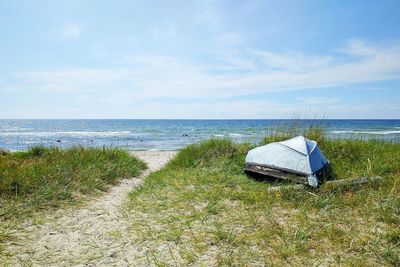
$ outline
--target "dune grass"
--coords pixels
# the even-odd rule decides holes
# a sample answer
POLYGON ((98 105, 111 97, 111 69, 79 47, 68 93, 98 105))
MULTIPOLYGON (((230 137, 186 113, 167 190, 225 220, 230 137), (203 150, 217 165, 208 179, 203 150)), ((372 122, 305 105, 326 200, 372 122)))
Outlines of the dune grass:
POLYGON ((54 147, 34 146, 25 151, 11 153, 3 150, 0 154, 0 220, 6 220, 29 215, 33 212, 51 207, 55 207, 78 200, 81 196, 94 194, 100 191, 105 191, 109 185, 114 184, 122 178, 136 176, 146 167, 143 162, 131 156, 125 151, 115 148, 94 148, 74 147, 67 149, 61 149, 54 147))
POLYGON ((139 175, 146 167, 145 163, 131 156, 125 151, 115 148, 93 148, 73 147, 65 150, 54 147, 35 146, 26 151, 13 153, 0 149, 0 255, 3 249, 5 241, 12 239, 10 232, 20 223, 27 218, 39 221, 41 216, 50 210, 73 204, 83 203, 88 197, 108 189, 110 185, 117 183, 121 178, 139 175))
MULTIPOLYGON (((332 164, 337 179, 379 175, 383 177, 382 183, 354 187, 334 188, 320 188, 315 190, 297 191, 284 190, 276 193, 268 193, 266 188, 272 184, 254 180, 244 175, 242 168, 246 152, 253 147, 247 144, 235 144, 229 140, 215 139, 189 146, 181 151, 165 168, 149 176, 141 187, 131 192, 127 208, 132 215, 132 235, 145 249, 148 262, 155 265, 185 265, 189 264, 246 266, 253 265, 281 266, 286 265, 316 266, 321 265, 368 266, 400 266, 400 232, 400 145, 377 141, 347 140, 328 140, 320 128, 306 130, 305 135, 318 141, 321 148, 332 164)), ((264 142, 278 141, 296 134, 288 132, 267 137, 264 142)))

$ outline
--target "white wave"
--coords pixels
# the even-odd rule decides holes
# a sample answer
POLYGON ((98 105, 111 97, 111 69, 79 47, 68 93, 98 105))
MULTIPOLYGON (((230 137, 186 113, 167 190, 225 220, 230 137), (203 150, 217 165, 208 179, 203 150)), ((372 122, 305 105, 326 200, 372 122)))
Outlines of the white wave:
POLYGON ((400 134, 400 130, 396 131, 392 130, 380 131, 362 131, 344 130, 339 130, 337 131, 331 131, 331 133, 338 134, 359 134, 376 135, 385 135, 396 134, 400 134))
POLYGON ((0 128, 0 131, 16 131, 27 130, 31 130, 34 128, 23 128, 15 127, 11 127, 9 128, 0 128))
POLYGON ((212 136, 217 137, 224 137, 224 135, 222 134, 215 134, 212 136))
POLYGON ((234 136, 235 137, 242 136, 242 134, 236 133, 230 133, 229 136, 234 136))
POLYGON ((43 131, 45 132, 8 132, 0 133, 0 136, 23 136, 42 137, 63 136, 74 136, 93 137, 97 137, 118 136, 125 136, 130 135, 131 131, 111 131, 113 132, 103 131, 96 132, 88 131, 67 131, 49 132, 43 131))

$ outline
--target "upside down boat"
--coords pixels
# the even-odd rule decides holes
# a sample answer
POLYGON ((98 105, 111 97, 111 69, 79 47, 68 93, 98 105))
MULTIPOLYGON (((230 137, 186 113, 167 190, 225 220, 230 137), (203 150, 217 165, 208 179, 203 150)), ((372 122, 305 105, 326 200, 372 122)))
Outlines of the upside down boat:
POLYGON ((302 136, 298 136, 285 141, 272 143, 258 147, 249 151, 246 157, 244 169, 246 172, 257 173, 268 176, 281 179, 288 180, 309 185, 313 187, 316 187, 320 185, 326 177, 330 176, 331 170, 328 162, 315 141, 306 138, 302 136))

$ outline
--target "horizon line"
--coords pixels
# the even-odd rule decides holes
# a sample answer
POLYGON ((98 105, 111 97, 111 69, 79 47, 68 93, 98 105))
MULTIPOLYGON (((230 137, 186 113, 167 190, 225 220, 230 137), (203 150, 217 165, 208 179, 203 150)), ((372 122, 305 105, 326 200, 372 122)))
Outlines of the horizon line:
POLYGON ((322 121, 345 120, 400 120, 400 118, 0 118, 0 120, 183 120, 181 121, 188 120, 244 120, 298 120, 317 120, 322 121))

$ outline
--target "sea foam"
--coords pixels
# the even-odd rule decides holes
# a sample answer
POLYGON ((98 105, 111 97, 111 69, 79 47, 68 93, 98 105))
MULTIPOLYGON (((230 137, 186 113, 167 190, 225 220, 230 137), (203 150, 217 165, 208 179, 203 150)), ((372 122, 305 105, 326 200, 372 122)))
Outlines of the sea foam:
POLYGON ((103 136, 107 137, 114 136, 124 136, 131 135, 131 131, 104 131, 98 132, 90 131, 63 131, 51 132, 44 131, 40 132, 0 132, 0 136, 25 136, 42 137, 63 136, 70 136, 91 137, 99 137, 103 136))
POLYGON ((400 130, 394 130, 376 131, 364 131, 346 130, 340 130, 336 131, 331 131, 331 133, 338 134, 357 134, 374 135, 385 135, 396 134, 400 134, 400 130))

